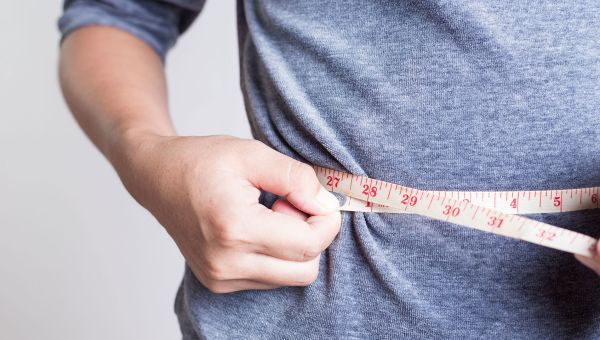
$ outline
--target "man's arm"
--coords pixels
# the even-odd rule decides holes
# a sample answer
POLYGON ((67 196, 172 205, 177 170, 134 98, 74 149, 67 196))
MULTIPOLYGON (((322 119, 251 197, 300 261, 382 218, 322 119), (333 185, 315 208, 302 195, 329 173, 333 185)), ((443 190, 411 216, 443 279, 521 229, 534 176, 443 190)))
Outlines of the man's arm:
POLYGON ((307 285, 317 277, 320 252, 327 247, 339 231, 340 215, 337 209, 337 200, 320 186, 312 168, 277 152, 256 141, 221 136, 199 137, 177 137, 169 117, 164 73, 160 58, 146 43, 130 34, 116 29, 102 26, 87 26, 68 35, 62 44, 60 64, 60 81, 68 105, 82 128, 112 164, 132 196, 153 214, 174 239, 196 277, 213 292, 228 292, 247 289, 266 289, 288 285, 307 285), (271 211, 258 203, 260 189, 287 197, 287 201, 279 200, 271 211))
POLYGON ((60 81, 66 101, 78 122, 92 141, 109 160, 116 166, 127 156, 126 151, 130 149, 136 135, 147 133, 165 136, 174 136, 175 132, 168 113, 166 87, 163 66, 159 57, 146 43, 121 30, 106 26, 88 26, 73 32, 62 44, 59 68, 60 81))

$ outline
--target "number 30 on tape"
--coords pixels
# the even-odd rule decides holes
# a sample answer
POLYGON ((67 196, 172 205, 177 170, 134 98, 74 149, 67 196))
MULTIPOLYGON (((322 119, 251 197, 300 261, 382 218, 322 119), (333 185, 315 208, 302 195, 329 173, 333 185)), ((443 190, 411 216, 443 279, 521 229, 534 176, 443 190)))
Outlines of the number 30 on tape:
POLYGON ((475 192, 451 191, 424 191, 382 181, 316 166, 314 168, 322 185, 330 191, 346 195, 346 200, 339 210, 350 211, 394 213, 412 213, 500 235, 522 240, 575 254, 592 257, 597 240, 589 236, 516 215, 532 213, 555 213, 599 208, 598 196, 600 191, 599 187, 575 189, 540 191, 475 192))

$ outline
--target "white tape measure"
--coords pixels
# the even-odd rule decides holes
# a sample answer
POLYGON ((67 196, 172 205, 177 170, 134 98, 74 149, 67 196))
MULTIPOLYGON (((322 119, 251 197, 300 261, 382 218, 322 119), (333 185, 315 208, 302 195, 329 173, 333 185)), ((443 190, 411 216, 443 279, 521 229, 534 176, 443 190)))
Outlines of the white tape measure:
POLYGON ((346 200, 339 210, 350 211, 396 213, 411 213, 429 217, 492 233, 527 241, 540 245, 576 254, 592 257, 597 240, 589 236, 516 215, 532 213, 555 213, 599 208, 599 187, 576 189, 537 191, 479 192, 445 191, 425 191, 406 187, 382 181, 316 166, 314 168, 322 185, 329 190, 346 196, 346 200))

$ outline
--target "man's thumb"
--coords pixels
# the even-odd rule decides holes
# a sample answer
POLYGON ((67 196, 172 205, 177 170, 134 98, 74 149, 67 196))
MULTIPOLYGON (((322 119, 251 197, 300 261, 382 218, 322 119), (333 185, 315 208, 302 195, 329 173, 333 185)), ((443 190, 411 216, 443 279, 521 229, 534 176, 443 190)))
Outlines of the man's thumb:
POLYGON ((339 202, 335 196, 324 188, 318 180, 314 169, 310 166, 268 148, 266 157, 260 157, 261 161, 253 165, 253 169, 248 179, 258 188, 280 196, 286 197, 288 201, 298 209, 310 215, 320 215, 327 214, 339 209, 339 202))

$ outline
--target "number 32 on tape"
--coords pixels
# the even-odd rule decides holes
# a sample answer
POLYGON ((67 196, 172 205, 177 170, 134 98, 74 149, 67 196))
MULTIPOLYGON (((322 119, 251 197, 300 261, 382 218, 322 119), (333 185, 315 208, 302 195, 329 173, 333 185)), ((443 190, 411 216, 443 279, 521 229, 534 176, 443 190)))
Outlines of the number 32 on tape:
POLYGON ((593 255, 597 240, 589 236, 533 220, 516 214, 545 213, 555 213, 599 208, 598 196, 600 187, 575 189, 540 191, 475 192, 451 191, 425 191, 406 187, 382 181, 316 166, 314 168, 322 185, 330 191, 346 195, 346 200, 339 210, 350 211, 392 213, 412 213, 496 234, 526 241, 559 250, 590 257, 593 255))

